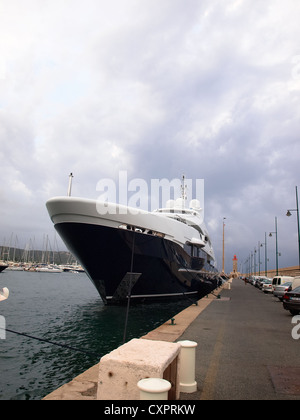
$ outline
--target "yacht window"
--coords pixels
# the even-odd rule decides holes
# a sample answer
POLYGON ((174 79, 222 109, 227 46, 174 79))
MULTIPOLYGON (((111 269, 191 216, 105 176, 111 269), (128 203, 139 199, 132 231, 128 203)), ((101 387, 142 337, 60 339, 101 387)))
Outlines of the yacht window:
POLYGON ((148 235, 157 236, 163 238, 165 237, 165 234, 148 229, 143 228, 130 225, 122 224, 123 225, 119 225, 119 229, 134 231, 138 233, 143 233, 148 235))

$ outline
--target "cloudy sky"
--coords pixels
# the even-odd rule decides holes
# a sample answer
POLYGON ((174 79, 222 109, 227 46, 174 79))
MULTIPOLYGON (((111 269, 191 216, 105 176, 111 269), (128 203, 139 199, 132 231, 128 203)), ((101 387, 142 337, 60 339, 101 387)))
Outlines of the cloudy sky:
MULTIPOLYGON (((74 172, 72 195, 97 199, 96 184, 103 178, 118 179, 119 171, 127 171, 129 179, 141 178, 149 182, 155 178, 180 178, 183 172, 188 179, 205 179, 205 219, 212 238, 220 269, 222 265, 222 222, 226 216, 226 270, 231 270, 233 254, 237 254, 240 263, 244 263, 259 241, 264 242, 265 234, 275 230, 275 215, 278 219, 279 266, 298 265, 297 227, 296 212, 288 219, 286 209, 296 209, 295 186, 299 186, 300 128, 300 0, 148 0, 0 0, 0 154, 1 158, 0 209, 0 244, 17 235, 21 247, 33 237, 36 244, 41 244, 46 233, 53 237, 53 228, 45 208, 45 201, 52 196, 67 195, 68 173, 74 172)), ((269 268, 275 268, 275 236, 268 238, 269 268)))

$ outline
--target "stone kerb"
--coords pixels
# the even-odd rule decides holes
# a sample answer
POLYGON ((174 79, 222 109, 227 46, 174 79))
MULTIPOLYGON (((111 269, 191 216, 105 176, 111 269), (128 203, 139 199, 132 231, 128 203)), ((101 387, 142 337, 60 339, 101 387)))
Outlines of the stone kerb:
POLYGON ((169 366, 176 364, 175 369, 175 379, 172 381, 173 393, 175 388, 176 399, 179 399, 179 368, 178 368, 181 345, 177 343, 171 343, 163 341, 155 341, 144 339, 134 339, 103 357, 99 365, 99 373, 97 397, 98 400, 138 400, 140 396, 139 390, 137 384, 141 379, 150 378, 156 378, 167 379, 165 373, 170 370, 169 366))

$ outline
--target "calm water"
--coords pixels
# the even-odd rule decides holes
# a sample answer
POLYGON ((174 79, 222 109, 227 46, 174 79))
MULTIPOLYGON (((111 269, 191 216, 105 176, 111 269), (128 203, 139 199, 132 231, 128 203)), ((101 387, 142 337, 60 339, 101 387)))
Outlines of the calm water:
MULTIPOLYGON (((0 302, 0 316, 5 317, 6 328, 58 343, 74 347, 99 356, 94 356, 6 332, 6 338, 0 340, 0 400, 17 399, 40 399, 98 362, 100 357, 121 345, 123 338, 126 307, 108 307, 104 306, 95 288, 85 274, 58 273, 58 274, 5 271, 0 274, 0 289, 6 286, 10 292, 9 298, 5 301, 0 302)), ((178 303, 166 303, 131 306, 128 320, 127 339, 138 338, 160 325, 189 305, 189 301, 178 303)), ((0 338, 3 337, 3 331, 0 331, 0 338)))

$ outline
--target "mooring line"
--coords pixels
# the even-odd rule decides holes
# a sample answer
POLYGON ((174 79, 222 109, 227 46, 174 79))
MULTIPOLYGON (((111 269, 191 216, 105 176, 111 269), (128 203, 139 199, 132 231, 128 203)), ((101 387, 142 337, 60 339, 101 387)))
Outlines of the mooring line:
POLYGON ((13 333, 17 335, 23 336, 27 338, 33 339, 38 341, 43 342, 57 346, 71 350, 87 354, 88 355, 96 357, 99 357, 99 355, 93 352, 91 352, 83 350, 70 346, 63 344, 58 343, 50 341, 50 340, 43 339, 29 335, 29 334, 19 332, 6 328, 4 328, 0 327, 1 330, 4 330, 8 332, 13 333))

